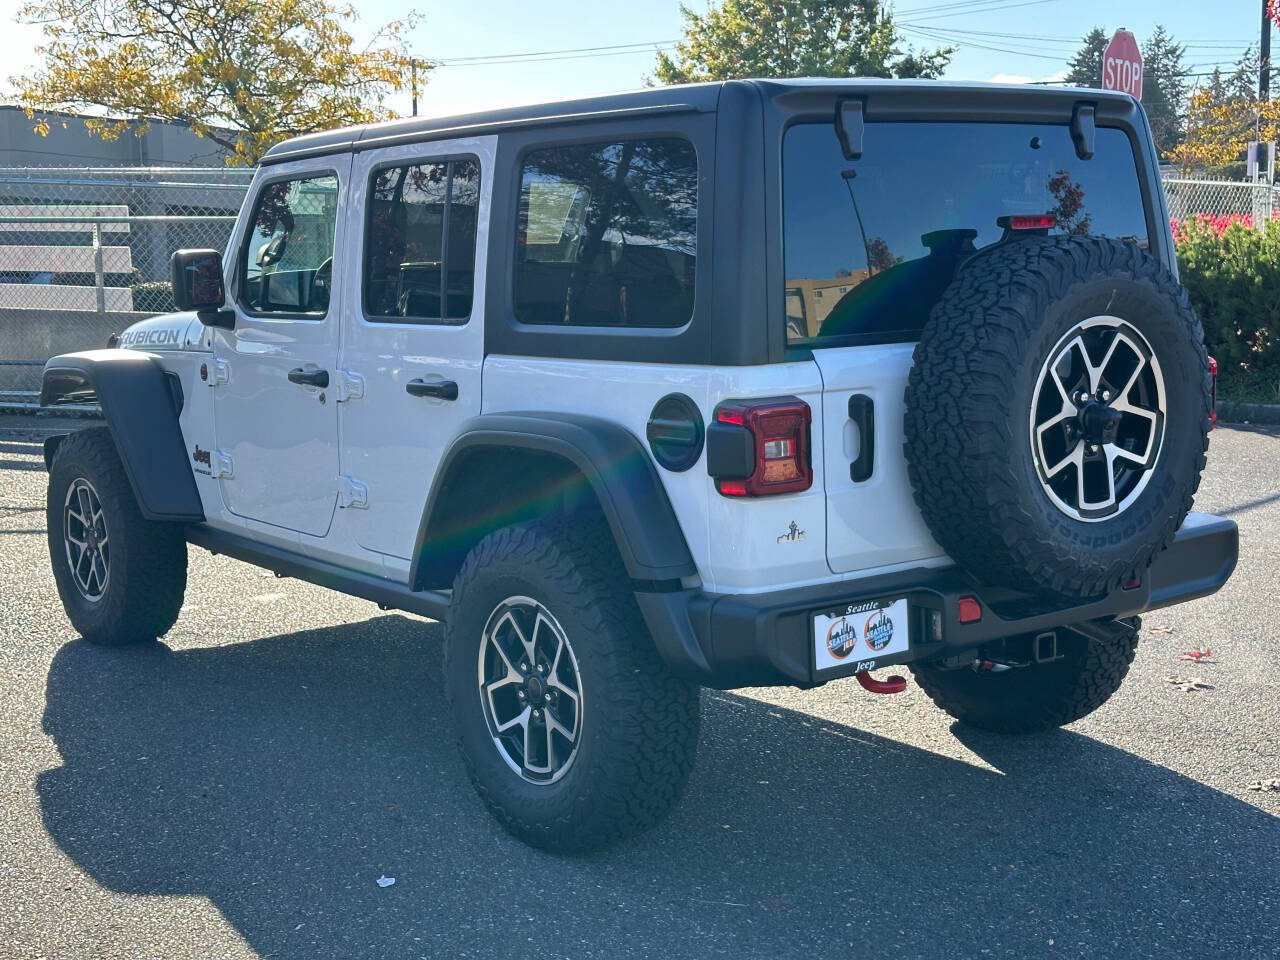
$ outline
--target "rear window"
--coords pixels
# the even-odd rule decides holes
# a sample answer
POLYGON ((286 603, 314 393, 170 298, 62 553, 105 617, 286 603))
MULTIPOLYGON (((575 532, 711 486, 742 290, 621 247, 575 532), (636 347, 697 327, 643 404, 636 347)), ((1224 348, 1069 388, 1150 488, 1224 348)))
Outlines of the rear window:
POLYGON ((1084 161, 1076 155, 1067 126, 1032 124, 884 123, 867 125, 863 157, 852 162, 844 157, 832 123, 794 125, 785 134, 783 156, 784 245, 788 342, 815 344, 849 336, 883 341, 916 340, 931 310, 965 257, 1006 237, 1000 218, 1050 213, 1055 220, 1051 234, 1088 234, 1119 238, 1146 248, 1148 236, 1135 159, 1128 136, 1119 129, 1097 129, 1094 157, 1084 161))
POLYGON ((522 323, 636 327, 678 327, 691 320, 696 256, 697 164, 694 148, 686 139, 659 139, 572 145, 530 152, 523 162, 515 266, 515 314, 522 323))

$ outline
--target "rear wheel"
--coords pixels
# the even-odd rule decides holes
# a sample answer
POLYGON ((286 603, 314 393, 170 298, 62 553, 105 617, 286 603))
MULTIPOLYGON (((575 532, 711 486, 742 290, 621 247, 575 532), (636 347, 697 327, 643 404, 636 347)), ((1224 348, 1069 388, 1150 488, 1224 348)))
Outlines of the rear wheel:
POLYGON ((152 641, 166 632, 177 619, 185 593, 187 562, 186 544, 178 525, 149 521, 141 515, 109 431, 94 428, 70 435, 58 448, 51 467, 47 494, 46 515, 50 560, 59 594, 72 625, 89 642, 101 645, 122 645, 152 641))
POLYGON ((671 675, 654 649, 606 526, 538 523, 509 527, 488 536, 471 551, 456 578, 446 627, 445 678, 459 744, 472 782, 495 817, 514 835, 536 846, 565 851, 596 848, 647 829, 663 818, 681 795, 693 766, 699 727, 698 688, 671 675))
POLYGON ((1105 640, 1089 638, 1070 630, 1057 631, 1060 658, 1046 663, 1007 664, 976 661, 973 666, 947 670, 928 663, 910 667, 918 684, 937 705, 959 721, 978 728, 1005 734, 1029 733, 1065 725, 1094 712, 1118 690, 1134 659, 1140 623, 1137 617, 1115 623, 1112 636, 1105 640))

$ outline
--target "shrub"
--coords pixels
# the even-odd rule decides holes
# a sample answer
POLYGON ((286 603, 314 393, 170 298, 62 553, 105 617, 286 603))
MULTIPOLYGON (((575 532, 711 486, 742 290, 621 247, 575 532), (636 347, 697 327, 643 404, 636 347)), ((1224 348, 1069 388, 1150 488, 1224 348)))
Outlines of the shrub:
POLYGON ((172 312, 177 308, 173 297, 171 282, 166 281, 140 281, 131 285, 133 300, 133 307, 135 311, 159 313, 172 312))
POLYGON ((1180 278, 1204 327, 1207 346, 1227 378, 1280 369, 1280 221, 1270 220, 1262 231, 1253 228, 1249 217, 1216 218, 1199 216, 1191 220, 1173 224, 1180 278))

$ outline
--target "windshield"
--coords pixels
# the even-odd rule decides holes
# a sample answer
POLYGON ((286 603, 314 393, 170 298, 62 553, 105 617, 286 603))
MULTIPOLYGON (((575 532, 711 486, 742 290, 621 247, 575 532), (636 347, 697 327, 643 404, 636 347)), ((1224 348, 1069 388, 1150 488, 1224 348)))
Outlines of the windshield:
POLYGON ((1147 246, 1147 223, 1132 146, 1123 130, 1098 128, 1094 156, 1086 161, 1076 155, 1067 126, 1046 124, 880 123, 867 125, 863 157, 845 160, 832 123, 796 124, 785 134, 783 157, 784 244, 788 341, 792 344, 854 337, 886 341, 917 339, 931 309, 953 277, 956 266, 973 253, 1007 236, 1001 218, 1049 214, 1052 234, 1093 234, 1147 246))

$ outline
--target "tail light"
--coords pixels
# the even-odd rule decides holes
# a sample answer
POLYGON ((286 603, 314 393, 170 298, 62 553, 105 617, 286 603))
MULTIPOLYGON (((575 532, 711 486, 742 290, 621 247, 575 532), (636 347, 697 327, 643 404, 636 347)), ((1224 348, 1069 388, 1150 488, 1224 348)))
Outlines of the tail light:
POLYGON ((734 497, 756 497, 807 490, 812 484, 810 441, 811 410, 806 402, 793 397, 751 401, 727 401, 717 408, 714 423, 707 430, 708 471, 722 495, 734 497))
POLYGON ((1212 430, 1217 425, 1216 399, 1216 390, 1218 375, 1218 365, 1215 358, 1209 356, 1208 360, 1211 377, 1211 411, 1210 416, 1212 430))

